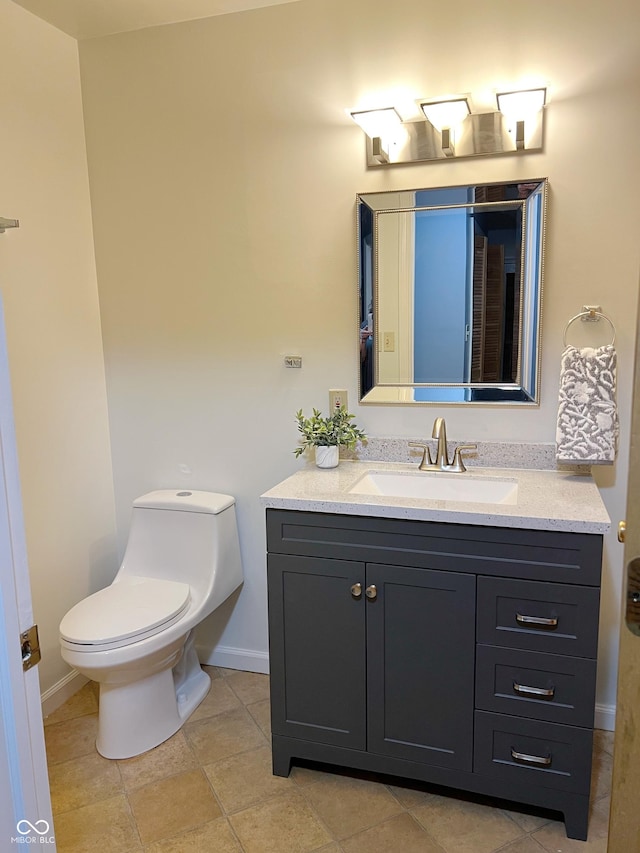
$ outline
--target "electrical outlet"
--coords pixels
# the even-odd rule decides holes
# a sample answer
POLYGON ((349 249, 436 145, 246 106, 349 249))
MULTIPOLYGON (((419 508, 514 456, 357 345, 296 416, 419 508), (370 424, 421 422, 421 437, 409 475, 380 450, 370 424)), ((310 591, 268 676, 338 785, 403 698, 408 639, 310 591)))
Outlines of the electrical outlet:
POLYGON ((329 407, 331 413, 341 408, 348 409, 347 394, 346 390, 329 389, 329 407))
POLYGON ((383 339, 383 352, 395 352, 395 333, 392 331, 388 331, 384 332, 383 339))

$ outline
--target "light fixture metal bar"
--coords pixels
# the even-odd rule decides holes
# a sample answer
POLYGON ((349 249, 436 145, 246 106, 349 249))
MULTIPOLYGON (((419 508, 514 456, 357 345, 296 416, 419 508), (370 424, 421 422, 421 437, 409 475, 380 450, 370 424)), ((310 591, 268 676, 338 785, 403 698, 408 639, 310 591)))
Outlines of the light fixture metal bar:
POLYGON ((389 165, 396 163, 405 163, 419 161, 441 159, 445 157, 440 144, 440 134, 428 121, 407 122, 403 124, 404 132, 402 141, 390 147, 387 153, 388 159, 387 164, 382 164, 376 158, 373 142, 370 138, 366 137, 367 164, 371 166, 389 165))
POLYGON ((441 133, 441 146, 443 151, 447 157, 451 157, 455 156, 455 149, 452 128, 444 127, 441 133))
POLYGON ((389 164, 389 156, 383 145, 383 140, 379 137, 375 137, 371 140, 372 156, 376 163, 381 164, 389 164))
POLYGON ((492 155, 524 154, 542 150, 544 109, 527 121, 525 148, 524 127, 521 136, 522 147, 518 147, 517 136, 510 135, 504 115, 499 111, 468 115, 456 131, 454 149, 450 144, 446 145, 446 134, 438 132, 429 121, 411 121, 403 123, 403 140, 390 146, 386 154, 388 159, 386 164, 375 157, 371 138, 366 139, 367 165, 376 167, 407 163, 492 155))

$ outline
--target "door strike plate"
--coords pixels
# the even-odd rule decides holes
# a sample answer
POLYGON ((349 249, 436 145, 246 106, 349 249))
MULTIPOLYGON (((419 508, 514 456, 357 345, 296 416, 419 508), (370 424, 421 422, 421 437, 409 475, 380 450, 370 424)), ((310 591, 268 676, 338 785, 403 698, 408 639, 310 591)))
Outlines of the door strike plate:
POLYGON ((26 671, 39 663, 41 659, 41 655, 39 643, 38 629, 37 625, 33 625, 26 631, 20 634, 20 637, 23 670, 26 671))

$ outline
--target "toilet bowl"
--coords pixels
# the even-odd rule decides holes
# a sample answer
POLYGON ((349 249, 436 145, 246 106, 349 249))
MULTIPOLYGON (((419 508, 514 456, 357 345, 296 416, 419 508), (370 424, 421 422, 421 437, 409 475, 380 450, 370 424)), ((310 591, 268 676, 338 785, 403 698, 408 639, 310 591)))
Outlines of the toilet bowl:
POLYGON ((175 733, 204 698, 210 687, 210 678, 201 668, 194 645, 195 628, 241 584, 243 579, 233 496, 201 491, 158 490, 134 500, 129 537, 122 564, 112 584, 76 604, 63 618, 60 625, 61 655, 68 664, 100 685, 97 751, 107 758, 129 758, 155 747, 175 733))

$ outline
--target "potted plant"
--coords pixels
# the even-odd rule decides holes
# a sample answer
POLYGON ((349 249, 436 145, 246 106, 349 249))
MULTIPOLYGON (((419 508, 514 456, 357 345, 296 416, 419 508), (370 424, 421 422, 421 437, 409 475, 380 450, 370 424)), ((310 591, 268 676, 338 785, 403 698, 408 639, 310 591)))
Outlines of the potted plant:
POLYGON ((356 415, 348 413, 346 408, 342 407, 327 417, 323 417, 320 411, 314 408, 312 416, 308 419, 304 416, 301 408, 296 414, 298 429, 301 435, 300 444, 293 452, 297 458, 309 448, 315 448, 315 458, 317 466, 323 468, 332 468, 338 466, 339 456, 339 447, 344 446, 350 449, 354 448, 358 441, 366 440, 366 434, 352 423, 356 415))

